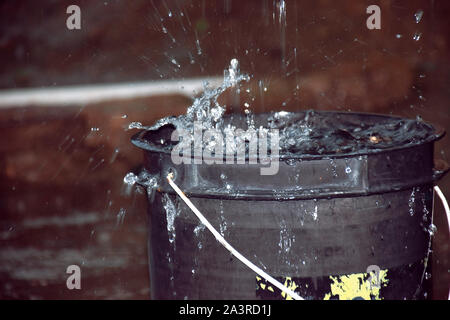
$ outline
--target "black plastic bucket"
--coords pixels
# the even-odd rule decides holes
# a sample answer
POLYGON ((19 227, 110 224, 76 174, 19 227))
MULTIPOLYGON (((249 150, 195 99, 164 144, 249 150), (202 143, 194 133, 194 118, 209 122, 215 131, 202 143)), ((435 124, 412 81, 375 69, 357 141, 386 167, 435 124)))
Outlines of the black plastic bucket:
MULTIPOLYGON (((169 171, 175 174, 174 180, 195 205, 237 250, 266 272, 306 299, 423 299, 430 293, 427 280, 430 269, 429 256, 432 230, 430 230, 434 182, 449 169, 434 169, 433 144, 445 133, 429 126, 431 134, 421 142, 393 148, 368 150, 341 154, 288 156, 280 154, 279 172, 275 175, 260 176, 260 164, 186 164, 174 165, 169 151, 149 142, 169 139, 171 130, 164 128, 154 131, 142 131, 133 137, 133 143, 144 150, 144 168, 158 179, 157 193, 149 192, 149 248, 151 293, 153 299, 283 299, 288 297, 245 266, 222 247, 172 189, 165 179, 169 171)), ((363 121, 368 124, 393 118, 387 116, 352 113, 331 113, 337 121, 363 121)), ((257 115, 256 123, 269 115, 257 115)))

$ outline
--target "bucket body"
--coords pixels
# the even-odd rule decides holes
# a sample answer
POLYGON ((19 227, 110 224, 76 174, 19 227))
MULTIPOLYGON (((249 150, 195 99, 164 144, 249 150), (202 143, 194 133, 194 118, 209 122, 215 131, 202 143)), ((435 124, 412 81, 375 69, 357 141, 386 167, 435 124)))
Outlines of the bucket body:
MULTIPOLYGON (((175 173, 174 181, 188 196, 194 204, 233 247, 266 272, 306 299, 424 299, 431 293, 429 284, 432 225, 433 182, 445 173, 434 169, 433 144, 443 133, 437 133, 421 143, 398 148, 373 152, 328 156, 281 158, 277 175, 260 176, 260 164, 186 164, 174 165, 168 153, 144 147, 144 167, 151 174, 159 176, 158 192, 149 192, 149 249, 151 293, 153 299, 289 299, 286 295, 249 269, 227 251, 201 223, 188 207, 174 192, 164 178, 169 171, 175 173)), ((142 147, 139 141, 152 139, 152 132, 142 132, 132 139, 135 144, 142 147)), ((359 117, 374 121, 381 117, 363 114, 348 114, 348 117, 359 117)))

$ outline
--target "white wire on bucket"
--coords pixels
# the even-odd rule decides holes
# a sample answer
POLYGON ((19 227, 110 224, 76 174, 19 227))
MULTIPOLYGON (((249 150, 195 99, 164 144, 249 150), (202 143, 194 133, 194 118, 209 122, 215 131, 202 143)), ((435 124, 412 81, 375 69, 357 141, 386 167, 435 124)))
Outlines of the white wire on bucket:
MULTIPOLYGON (((444 195, 438 186, 434 186, 434 190, 441 200, 442 203, 444 207, 444 209, 446 213, 447 220, 449 231, 450 234, 450 210, 449 205, 444 195)), ((450 290, 449 288, 448 300, 450 300, 450 290)))
POLYGON ((170 185, 177 193, 181 198, 215 237, 218 242, 222 244, 225 248, 243 263, 259 275, 266 280, 271 283, 279 289, 287 294, 295 300, 304 300, 303 298, 293 291, 288 288, 255 265, 246 258, 231 246, 217 231, 203 215, 195 206, 186 196, 172 180, 173 174, 169 172, 167 179, 170 185))
POLYGON ((450 232, 450 210, 449 205, 444 195, 438 186, 434 186, 434 189, 436 193, 437 193, 440 198, 442 202, 446 213, 449 230, 449 234, 450 232))

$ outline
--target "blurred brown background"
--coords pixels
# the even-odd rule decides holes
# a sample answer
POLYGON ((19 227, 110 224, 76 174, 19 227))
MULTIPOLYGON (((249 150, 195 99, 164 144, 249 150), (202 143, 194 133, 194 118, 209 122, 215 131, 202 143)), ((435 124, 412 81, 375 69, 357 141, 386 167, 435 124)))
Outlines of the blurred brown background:
MULTIPOLYGON (((251 75, 252 80, 243 86, 240 97, 225 93, 221 100, 230 110, 238 111, 248 102, 254 111, 318 109, 360 111, 393 114, 413 118, 417 115, 450 131, 450 53, 449 2, 442 0, 418 1, 354 1, 226 0, 218 1, 158 0, 46 1, 2 1, 0 5, 0 56, 1 60, 0 95, 10 89, 131 82, 221 76, 232 58, 238 58, 242 71, 251 75), (367 30, 366 7, 375 3, 381 7, 381 30, 367 30), (68 30, 66 7, 76 3, 81 9, 81 30, 68 30)), ((107 101, 89 105, 0 107, 0 299, 21 299, 146 299, 150 296, 147 264, 146 195, 125 189, 122 180, 127 172, 139 169, 142 153, 130 144, 131 131, 124 130, 132 120, 150 124, 160 117, 184 113, 193 99, 182 95, 166 95, 135 99, 107 101), (82 290, 68 290, 65 286, 67 265, 78 264, 82 271, 82 290)), ((446 222, 441 205, 436 204, 435 223, 438 228, 433 245, 433 299, 446 299, 449 285, 449 252, 446 222)), ((446 137, 437 143, 436 157, 450 162, 450 139, 446 137)), ((450 199, 450 176, 438 183, 450 199)))

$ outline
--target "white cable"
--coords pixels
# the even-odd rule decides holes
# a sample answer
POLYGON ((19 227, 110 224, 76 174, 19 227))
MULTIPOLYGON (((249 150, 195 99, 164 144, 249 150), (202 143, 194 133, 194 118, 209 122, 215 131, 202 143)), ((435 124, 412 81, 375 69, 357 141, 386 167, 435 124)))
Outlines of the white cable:
POLYGON ((438 186, 434 186, 434 189, 436 193, 437 193, 441 200, 445 210, 448 224, 449 230, 449 234, 450 232, 450 210, 449 205, 444 195, 438 186))
POLYGON ((203 215, 195 206, 186 196, 172 180, 173 174, 169 172, 167 179, 170 185, 201 221, 215 237, 218 242, 220 243, 237 258, 243 263, 263 278, 290 296, 295 300, 305 300, 296 293, 285 286, 255 265, 246 258, 232 247, 217 231, 203 215))
MULTIPOLYGON (((447 221, 449 229, 449 234, 450 232, 450 210, 449 205, 444 195, 438 186, 434 186, 434 190, 438 195, 444 207, 446 213, 447 221)), ((450 291, 449 289, 448 300, 450 300, 450 291)))

